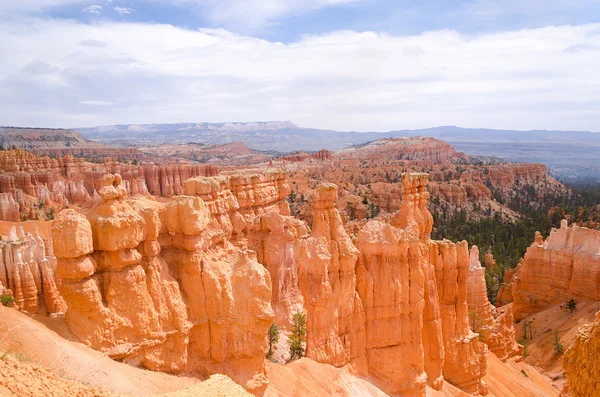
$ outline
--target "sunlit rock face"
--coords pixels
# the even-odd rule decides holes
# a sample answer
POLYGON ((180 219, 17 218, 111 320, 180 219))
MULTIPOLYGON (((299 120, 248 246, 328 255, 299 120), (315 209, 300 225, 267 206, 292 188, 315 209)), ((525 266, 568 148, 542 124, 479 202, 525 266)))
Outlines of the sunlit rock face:
POLYGON ((568 382, 568 387, 572 396, 579 397, 595 396, 600 395, 600 360, 597 359, 600 355, 600 312, 598 312, 594 322, 581 327, 572 345, 565 353, 563 364, 566 371, 568 382))
POLYGON ((84 343, 117 359, 165 372, 225 373, 250 390, 260 391, 266 384, 264 357, 266 348, 265 336, 273 318, 271 303, 271 281, 268 271, 256 261, 256 253, 232 243, 234 228, 237 240, 247 227, 237 211, 240 207, 236 197, 214 180, 188 181, 188 196, 178 196, 165 203, 144 199, 128 200, 120 175, 106 175, 101 179, 97 190, 102 200, 84 216, 68 209, 58 214, 53 231, 61 285, 60 290, 68 306, 66 321, 72 333, 84 343), (68 241, 70 249, 62 246, 58 241, 68 241), (212 195, 205 200, 199 196, 204 193, 212 195), (207 186, 216 188, 207 192, 201 189, 207 186))
POLYGON ((513 278, 512 288, 514 316, 518 319, 540 311, 552 305, 563 304, 570 299, 581 300, 600 300, 600 231, 574 226, 568 227, 567 221, 563 219, 560 229, 553 229, 546 240, 538 233, 533 244, 528 248, 522 262, 513 278))
POLYGON ((504 360, 522 353, 522 347, 516 343, 515 332, 513 321, 512 307, 508 307, 500 311, 488 302, 485 278, 485 268, 481 266, 479 259, 479 250, 477 246, 472 246, 469 256, 470 260, 469 267, 467 294, 467 301, 469 313, 469 320, 472 331, 479 334, 480 340, 485 343, 492 352, 502 360, 504 360))
MULTIPOLYGON (((402 178, 402 196, 398 212, 388 220, 363 222, 352 241, 335 206, 339 191, 336 185, 324 183, 316 187, 311 227, 290 216, 286 198, 291 193, 285 173, 277 171, 191 178, 184 182, 184 194, 159 202, 147 197, 129 198, 122 175, 103 175, 94 186, 100 200, 84 215, 68 209, 59 213, 52 229, 60 291, 67 305, 66 321, 72 333, 84 343, 117 359, 166 372, 224 373, 257 394, 266 386, 265 359, 267 330, 273 322, 289 333, 291 315, 302 310, 307 316, 306 355, 316 361, 340 367, 348 365, 356 373, 367 378, 387 392, 424 397, 427 385, 440 390, 445 380, 470 393, 485 394, 486 348, 469 324, 469 254, 467 242, 431 241, 432 218, 427 209, 427 174, 405 174, 402 178)), ((480 307, 492 311, 482 300, 480 307)))
POLYGON ((0 242, 0 290, 4 290, 1 294, 12 295, 15 299, 14 305, 16 309, 31 313, 36 313, 43 307, 48 314, 59 314, 65 312, 66 306, 58 291, 56 275, 57 265, 56 258, 53 253, 51 240, 41 238, 37 228, 33 233, 25 233, 22 227, 14 227, 9 228, 9 233, 0 242))
POLYGON ((301 238, 296 247, 298 262, 298 276, 308 320, 307 355, 318 361, 339 366, 350 364, 357 373, 367 377, 387 392, 424 397, 427 384, 437 389, 441 388, 444 379, 467 391, 485 394, 487 389, 482 379, 486 371, 485 346, 470 329, 467 304, 467 282, 469 267, 467 242, 456 244, 446 241, 435 242, 429 239, 433 220, 425 206, 429 196, 426 190, 427 174, 405 174, 402 179, 403 195, 399 211, 389 222, 370 221, 361 226, 353 246, 342 224, 339 213, 334 206, 338 188, 330 183, 317 186, 313 211, 314 219, 310 236, 301 238))

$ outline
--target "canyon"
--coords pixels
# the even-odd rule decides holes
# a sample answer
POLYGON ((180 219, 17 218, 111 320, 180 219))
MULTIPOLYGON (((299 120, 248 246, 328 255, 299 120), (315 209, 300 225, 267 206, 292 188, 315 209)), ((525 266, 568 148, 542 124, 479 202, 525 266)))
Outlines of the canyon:
MULTIPOLYGON (((3 317, 27 329, 45 328, 43 339, 62 345, 65 339, 78 342, 79 354, 64 346, 61 354, 110 357, 93 362, 109 374, 118 369, 137 379, 142 368, 163 375, 154 392, 222 387, 234 395, 346 395, 457 396, 470 395, 511 396, 581 396, 593 389, 597 368, 586 361, 594 348, 598 325, 590 324, 594 302, 600 301, 599 231, 564 223, 545 240, 538 233, 517 268, 504 272, 504 283, 493 306, 487 297, 486 274, 501 265, 466 241, 432 240, 434 210, 466 210, 471 218, 500 214, 509 222, 523 216, 505 205, 518 189, 537 191, 530 204, 548 195, 569 193, 569 189, 549 176, 544 165, 512 164, 471 158, 432 138, 387 139, 339 152, 294 153, 247 167, 191 163, 126 162, 106 157, 100 165, 68 154, 54 159, 19 150, 0 151, 0 295, 11 298, 13 309, 1 308, 3 317), (552 359, 553 367, 542 365, 546 325, 537 325, 570 299, 577 300, 578 311, 561 325, 567 354, 552 359), (292 317, 300 312, 306 316, 305 358, 292 361, 287 348, 294 327, 292 317), (268 332, 273 323, 281 330, 272 359, 266 360, 268 332), (516 323, 535 323, 535 334, 529 345, 521 340, 516 323), (179 378, 191 380, 178 388, 174 386, 179 378)), ((95 393, 78 384, 65 383, 50 372, 59 365, 45 356, 39 359, 50 371, 29 366, 11 356, 2 369, 25 379, 34 376, 65 390, 95 393)), ((33 331, 15 344, 0 334, 0 352, 36 344, 41 335, 33 331)), ((138 394, 141 390, 112 384, 110 392, 138 394)), ((0 377, 0 385, 12 393, 20 387, 0 377)), ((78 380, 103 386, 96 376, 78 380)), ((10 323, 0 321, 0 329, 9 329, 10 323)))
POLYGON ((306 357, 318 363, 347 368, 352 374, 367 378, 385 394, 425 396, 427 389, 442 390, 450 384, 469 393, 486 394, 487 346, 504 360, 518 353, 509 312, 496 316, 480 289, 486 287, 473 251, 470 259, 468 244, 429 240, 433 220, 426 207, 428 174, 402 174, 402 198, 399 211, 387 221, 373 220, 366 223, 354 238, 347 234, 339 211, 334 207, 339 193, 336 184, 322 183, 316 187, 312 228, 289 215, 287 174, 276 170, 258 174, 248 173, 186 179, 185 194, 160 202, 150 196, 129 198, 123 177, 107 173, 98 180, 97 193, 101 200, 84 213, 69 208, 58 213, 52 227, 53 254, 56 258, 55 280, 66 307, 63 318, 74 338, 116 360, 158 371, 205 376, 222 372, 254 394, 264 393, 268 386, 265 335, 274 318, 285 334, 289 329, 289 315, 303 310, 307 317, 306 357), (477 311, 490 331, 483 339, 470 328, 469 311, 477 311))

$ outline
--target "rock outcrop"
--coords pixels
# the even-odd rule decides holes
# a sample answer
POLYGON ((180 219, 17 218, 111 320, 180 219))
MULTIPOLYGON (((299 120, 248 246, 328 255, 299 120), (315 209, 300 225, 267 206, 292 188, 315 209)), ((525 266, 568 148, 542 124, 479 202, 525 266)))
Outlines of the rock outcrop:
POLYGON ((55 209, 59 210, 73 204, 89 208, 101 200, 96 192, 101 178, 107 173, 120 174, 123 180, 123 186, 130 196, 147 195, 170 197, 183 194, 185 180, 199 176, 212 176, 217 174, 217 168, 212 165, 180 163, 176 164, 151 164, 147 163, 136 165, 117 162, 113 157, 104 157, 104 164, 87 163, 81 158, 76 158, 71 155, 55 158, 39 156, 20 150, 0 151, 0 194, 0 220, 19 221, 23 217, 31 219, 52 219, 55 209))
POLYGON ((15 299, 14 308, 35 314, 43 305, 47 314, 63 313, 66 308, 63 300, 58 291, 56 275, 56 258, 52 251, 52 243, 40 237, 39 232, 25 234, 22 228, 17 229, 13 226, 9 231, 9 235, 3 237, 0 241, 0 285, 9 290, 15 299))
MULTIPOLYGON (((103 201, 91 209, 86 217, 71 210, 61 211, 52 227, 62 294, 68 306, 66 321, 72 333, 84 343, 117 359, 138 364, 150 369, 171 372, 192 372, 206 376, 215 372, 227 374, 250 390, 259 392, 266 384, 264 357, 266 348, 265 336, 273 318, 271 306, 271 280, 266 269, 256 261, 256 253, 231 243, 239 239, 247 224, 239 212, 240 204, 229 188, 230 179, 204 178, 187 180, 186 187, 187 196, 178 196, 165 203, 142 199, 128 200, 120 176, 107 175, 100 180, 98 192, 103 201)), ((273 191, 275 203, 280 201, 276 185, 267 191, 273 191)), ((254 196, 251 205, 269 204, 254 196)))
POLYGON ((360 225, 353 241, 347 233, 336 205, 338 186, 325 183, 316 187, 311 234, 303 222, 291 217, 286 199, 291 191, 285 175, 277 170, 263 173, 191 178, 184 183, 185 194, 160 202, 145 198, 129 199, 121 175, 105 175, 95 187, 101 200, 85 216, 70 209, 60 212, 54 224, 53 234, 60 290, 68 306, 65 319, 72 333, 86 344, 114 358, 155 370, 207 374, 223 372, 250 390, 260 393, 267 381, 264 360, 267 331, 273 320, 287 333, 292 313, 304 310, 307 318, 306 355, 316 361, 340 367, 349 365, 355 373, 364 376, 388 393, 424 397, 427 385, 440 390, 445 380, 468 392, 485 394, 486 346, 470 328, 468 307, 469 257, 467 242, 431 241, 432 218, 427 209, 427 174, 403 174, 402 179, 402 199, 398 213, 388 220, 371 220, 360 225))
POLYGON ((497 357, 504 361, 509 358, 522 353, 522 347, 516 343, 513 321, 512 307, 508 306, 500 312, 492 305, 488 301, 486 288, 485 273, 486 269, 482 267, 479 258, 479 251, 477 246, 472 246, 470 253, 470 259, 468 280, 467 299, 469 314, 469 320, 472 331, 479 334, 480 338, 497 357))
POLYGON ((566 351, 563 362, 564 367, 567 375, 569 390, 573 397, 581 397, 596 396, 600 395, 600 360, 597 359, 600 355, 600 312, 597 313, 596 319, 593 323, 587 324, 581 327, 571 347, 566 351))
POLYGON ((355 157, 370 158, 376 158, 390 160, 407 160, 420 163, 439 164, 447 162, 458 163, 468 163, 468 157, 463 153, 458 152, 450 145, 447 142, 432 138, 426 137, 412 137, 408 138, 385 138, 341 150, 335 154, 335 158, 344 159, 355 157))
POLYGON ((534 243, 528 248, 523 260, 514 276, 512 289, 514 314, 517 319, 540 311, 554 304, 563 304, 570 299, 581 300, 600 300, 600 231, 577 227, 568 227, 567 221, 563 220, 560 229, 553 229, 548 238, 544 241, 541 235, 537 234, 534 243))
POLYGON ((279 157, 276 159, 280 161, 295 162, 300 162, 311 159, 311 160, 322 161, 333 160, 333 154, 331 151, 324 149, 312 153, 300 152, 292 153, 288 155, 279 157))
POLYGON ((330 183, 317 186, 314 208, 314 220, 311 235, 300 239, 297 245, 298 277, 307 315, 307 356, 317 361, 340 366, 351 364, 355 372, 367 377, 389 394, 424 396, 427 384, 437 389, 442 387, 444 379, 469 392, 485 394, 487 389, 482 379, 486 371, 486 347, 470 329, 467 305, 467 279, 469 263, 467 243, 436 242, 429 239, 433 220, 426 208, 427 198, 427 174, 405 174, 402 178, 403 195, 400 209, 391 222, 369 221, 359 230, 354 247, 344 228, 338 211, 334 207, 338 188, 330 183))
POLYGON ((508 304, 513 302, 513 296, 512 292, 513 282, 513 278, 522 262, 522 259, 521 259, 517 268, 505 270, 503 278, 503 282, 498 291, 496 298, 496 307, 501 307, 508 304))

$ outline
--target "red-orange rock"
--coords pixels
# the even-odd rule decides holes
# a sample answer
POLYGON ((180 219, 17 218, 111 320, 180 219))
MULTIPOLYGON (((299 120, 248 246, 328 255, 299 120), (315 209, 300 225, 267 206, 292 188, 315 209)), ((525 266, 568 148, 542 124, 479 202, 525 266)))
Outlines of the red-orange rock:
POLYGON ((596 320, 579 328, 578 333, 572 345, 566 352, 564 358, 564 366, 567 375, 569 390, 573 397, 579 397, 596 396, 600 395, 600 362, 598 358, 600 354, 600 311, 596 316, 596 320))
POLYGON ((563 304, 570 299, 581 300, 600 300, 600 257, 599 253, 600 241, 600 231, 576 227, 568 227, 566 221, 563 221, 560 229, 553 229, 545 241, 536 233, 536 240, 528 249, 518 270, 513 279, 512 293, 514 299, 513 304, 514 314, 517 319, 540 311, 554 304, 563 304))

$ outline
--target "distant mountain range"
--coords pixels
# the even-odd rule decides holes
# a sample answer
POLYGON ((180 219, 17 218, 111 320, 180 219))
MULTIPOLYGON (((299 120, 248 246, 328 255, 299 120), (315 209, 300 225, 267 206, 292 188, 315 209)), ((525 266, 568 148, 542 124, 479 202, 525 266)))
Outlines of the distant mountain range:
POLYGON ((541 130, 525 131, 466 128, 447 126, 414 130, 400 130, 384 132, 361 132, 326 130, 300 127, 289 121, 272 121, 268 122, 187 123, 167 124, 138 124, 105 126, 90 128, 76 128, 85 138, 116 146, 149 146, 168 143, 172 144, 194 142, 209 144, 225 144, 235 142, 243 142, 251 148, 262 150, 272 150, 284 153, 302 150, 307 151, 316 151, 322 149, 337 151, 343 148, 383 138, 422 136, 434 137, 449 142, 458 150, 470 155, 500 157, 511 161, 536 162, 548 165, 555 175, 565 178, 600 178, 600 157, 597 152, 600 148, 600 133, 579 131, 551 131, 541 130))

